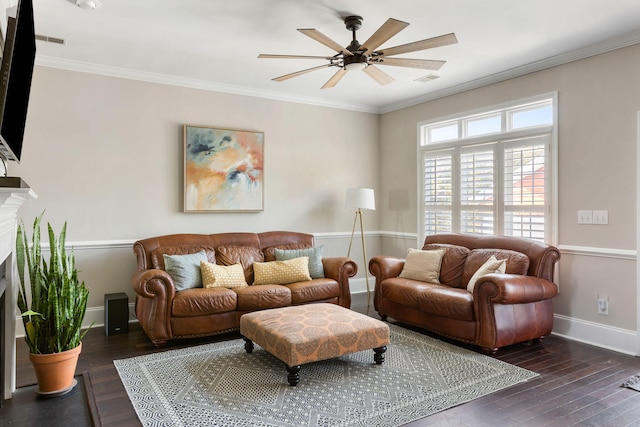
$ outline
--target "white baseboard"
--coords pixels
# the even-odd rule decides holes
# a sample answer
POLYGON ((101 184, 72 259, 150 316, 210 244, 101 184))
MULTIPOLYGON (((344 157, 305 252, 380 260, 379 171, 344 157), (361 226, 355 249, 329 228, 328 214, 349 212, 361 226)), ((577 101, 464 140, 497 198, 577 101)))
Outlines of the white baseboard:
MULTIPOLYGON (((552 334, 568 339, 626 354, 635 356, 640 355, 637 347, 638 337, 635 331, 623 329, 556 314, 554 318, 554 328, 552 334)), ((104 307, 88 307, 83 324, 83 328, 87 328, 93 323, 92 328, 104 327, 104 307)), ((350 284, 352 296, 361 296, 366 295, 366 279, 352 278, 350 284)), ((24 331, 21 319, 16 317, 16 337, 20 338, 24 337, 24 331)), ((129 303, 129 322, 136 322, 135 313, 135 303, 129 303)), ((370 286, 373 293, 373 285, 370 277, 370 286)))
POLYGON ((639 352, 637 347, 638 337, 635 331, 619 328, 556 314, 554 317, 554 323, 553 334, 559 336, 572 340, 588 344, 626 354, 637 356, 639 352))

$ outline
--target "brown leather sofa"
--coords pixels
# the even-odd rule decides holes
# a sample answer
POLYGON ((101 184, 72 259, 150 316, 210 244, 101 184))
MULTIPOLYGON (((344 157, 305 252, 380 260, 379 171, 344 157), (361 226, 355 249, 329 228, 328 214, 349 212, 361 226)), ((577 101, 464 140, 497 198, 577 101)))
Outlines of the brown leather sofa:
POLYGON ((350 309, 351 302, 349 279, 358 272, 355 261, 345 257, 321 259, 325 277, 286 285, 267 284, 250 286, 239 289, 215 288, 198 288, 176 291, 172 277, 165 270, 163 255, 180 255, 197 253, 204 250, 209 262, 227 265, 241 262, 248 284, 253 283, 252 262, 275 261, 274 248, 293 249, 310 248, 314 246, 314 235, 285 231, 276 231, 261 233, 178 234, 155 237, 135 242, 133 249, 137 259, 137 270, 132 276, 132 285, 137 294, 136 301, 136 315, 144 331, 156 347, 164 346, 169 340, 214 335, 239 329, 239 321, 242 314, 263 309, 310 303, 334 303, 350 309))
POLYGON ((553 326, 552 298, 557 294, 557 287, 553 282, 554 266, 561 256, 557 248, 537 241, 505 236, 479 236, 450 233, 427 236, 422 249, 445 249, 440 270, 439 285, 400 277, 406 260, 387 256, 372 257, 368 268, 376 278, 374 301, 375 308, 384 321, 388 316, 403 323, 420 327, 446 337, 480 346, 485 353, 493 353, 501 347, 517 343, 541 339, 550 334, 553 326), (493 254, 498 260, 507 258, 505 274, 496 273, 483 276, 477 281, 472 293, 467 290, 467 284, 472 275, 493 254))

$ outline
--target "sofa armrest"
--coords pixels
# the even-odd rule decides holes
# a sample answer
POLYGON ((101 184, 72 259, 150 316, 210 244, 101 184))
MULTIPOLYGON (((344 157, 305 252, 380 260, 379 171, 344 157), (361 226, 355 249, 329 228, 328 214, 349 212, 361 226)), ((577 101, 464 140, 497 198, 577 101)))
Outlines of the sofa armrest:
POLYGON ((498 304, 517 304, 534 302, 554 298, 558 292, 557 286, 553 283, 545 279, 533 276, 506 274, 489 274, 479 279, 474 288, 474 302, 478 297, 480 301, 487 301, 498 304))
POLYGON ((330 258, 323 258, 322 261, 325 277, 330 278, 338 282, 340 289, 339 305, 347 308, 351 308, 351 296, 349 282, 349 278, 355 276, 358 270, 357 265, 353 260, 347 257, 334 257, 330 258))
POLYGON ((172 300, 175 295, 175 287, 172 278, 166 271, 159 269, 146 269, 148 270, 135 271, 132 275, 132 286, 138 295, 145 298, 161 298, 169 300, 172 300))
POLYGON ((137 271, 132 274, 132 286, 137 295, 136 302, 136 315, 142 327, 155 346, 162 346, 172 337, 170 323, 172 302, 176 293, 174 284, 172 278, 166 271, 159 269, 148 269, 146 270, 137 271))
POLYGON ((374 308, 379 312, 379 307, 381 307, 381 300, 382 296, 380 290, 382 281, 388 278, 398 277, 402 271, 406 260, 400 258, 381 255, 372 257, 369 263, 369 272, 376 277, 374 291, 374 308))
POLYGON ((489 274, 479 279, 474 289, 473 296, 473 301, 476 320, 476 343, 488 352, 495 352, 498 348, 518 342, 542 337, 547 335, 551 332, 553 325, 553 319, 552 308, 550 299, 557 295, 557 288, 555 284, 545 279, 533 276, 505 274, 489 274))

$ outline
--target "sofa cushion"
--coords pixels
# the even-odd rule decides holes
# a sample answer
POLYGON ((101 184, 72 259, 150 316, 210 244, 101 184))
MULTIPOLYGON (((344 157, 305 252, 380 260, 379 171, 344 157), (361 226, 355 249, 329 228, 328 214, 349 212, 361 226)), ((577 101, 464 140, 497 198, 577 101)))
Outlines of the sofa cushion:
POLYGON ((419 297, 419 309, 427 313, 435 315, 459 320, 474 321, 475 319, 472 294, 463 289, 453 288, 441 285, 437 285, 424 292, 419 297))
POLYGON ((484 249, 474 249, 469 254, 463 270, 462 285, 466 288, 469 281, 476 271, 493 255, 499 260, 506 259, 506 274, 526 275, 529 267, 529 258, 523 253, 510 250, 500 249, 484 249))
POLYGON ((240 311, 252 311, 264 309, 283 307, 291 305, 291 292, 288 287, 280 285, 255 285, 232 290, 237 294, 237 309, 240 311))
POLYGON ((300 257, 284 261, 260 262, 255 262, 253 266, 255 279, 253 285, 273 284, 282 285, 301 281, 312 280, 309 274, 308 261, 308 257, 300 257))
POLYGON ((463 246, 447 244, 427 244, 423 246, 423 250, 440 249, 445 249, 445 253, 442 259, 440 270, 440 275, 439 280, 441 284, 448 286, 459 288, 463 287, 462 282, 463 270, 467 257, 471 250, 463 246))
POLYGON ((491 254, 491 256, 473 275, 469 281, 467 285, 467 291, 473 294, 476 282, 482 277, 489 274, 498 273, 505 273, 506 269, 506 259, 497 260, 495 256, 491 254))
POLYGON ((200 264, 203 284, 203 288, 223 287, 231 289, 235 288, 248 286, 245 279, 243 267, 240 263, 234 264, 230 266, 216 265, 202 260, 200 264))
POLYGON ((197 253, 182 255, 163 255, 165 267, 167 272, 172 277, 176 291, 180 291, 193 288, 202 287, 202 280, 200 268, 200 262, 208 260, 205 251, 201 251, 197 253))
POLYGON ((410 279, 400 278, 387 278, 381 282, 380 287, 381 298, 413 308, 419 308, 419 301, 425 293, 435 287, 442 286, 440 285, 410 279))
POLYGON ((237 296, 234 291, 224 288, 211 288, 207 289, 200 288, 185 290, 176 294, 173 300, 171 310, 174 317, 193 317, 228 312, 236 310, 237 304, 237 296))
POLYGON ((232 265, 238 263, 242 265, 247 283, 253 283, 254 272, 253 271, 253 262, 261 262, 265 259, 259 248, 250 246, 220 246, 216 248, 216 259, 218 264, 225 265, 232 265))
POLYGON ((291 302, 293 305, 317 301, 321 301, 340 297, 340 287, 337 281, 327 278, 320 278, 307 281, 293 283, 286 285, 291 290, 291 302))
POLYGON ((308 257, 309 259, 308 265, 309 273, 312 279, 320 278, 324 278, 324 270, 322 262, 322 256, 323 246, 318 246, 318 247, 299 249, 285 249, 275 248, 274 252, 277 261, 283 261, 301 257, 308 257))
POLYGON ((432 283, 439 284, 440 269, 443 256, 445 252, 445 249, 426 250, 409 249, 405 263, 399 277, 404 278, 417 280, 432 283))
POLYGON ((301 243, 289 243, 291 244, 286 244, 275 246, 268 247, 263 250, 264 256, 264 261, 267 262, 275 261, 276 259, 275 253, 275 249, 289 250, 293 250, 310 248, 311 246, 307 244, 301 243))

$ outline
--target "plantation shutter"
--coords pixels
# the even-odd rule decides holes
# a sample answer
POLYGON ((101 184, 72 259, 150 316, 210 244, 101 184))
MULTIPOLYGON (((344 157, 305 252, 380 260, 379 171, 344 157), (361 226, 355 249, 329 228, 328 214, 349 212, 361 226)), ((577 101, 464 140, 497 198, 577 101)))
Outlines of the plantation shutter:
POLYGON ((478 234, 486 234, 490 235, 495 233, 495 189, 494 144, 463 148, 460 154, 460 229, 461 233, 478 234))
POLYGON ((549 141, 549 135, 538 136, 513 140, 504 142, 504 234, 543 240, 545 236, 545 210, 547 202, 545 198, 545 148, 549 141))
POLYGON ((424 214, 423 219, 423 225, 426 235, 452 231, 454 195, 454 179, 453 150, 442 151, 425 153, 423 157, 423 174, 424 178, 423 193, 424 214))

